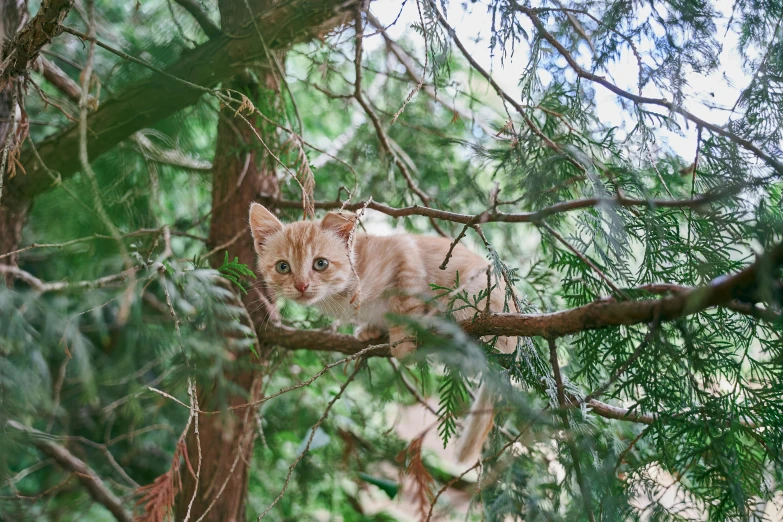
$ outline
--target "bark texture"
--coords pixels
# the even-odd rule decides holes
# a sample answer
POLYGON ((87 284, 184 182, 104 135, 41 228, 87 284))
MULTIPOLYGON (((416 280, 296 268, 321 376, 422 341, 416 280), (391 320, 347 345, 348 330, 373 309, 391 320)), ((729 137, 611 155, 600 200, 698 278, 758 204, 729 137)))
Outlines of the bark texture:
MULTIPOLYGON (((252 129, 229 108, 221 112, 218 124, 217 146, 213 165, 212 206, 209 247, 213 248, 230 242, 240 233, 240 238, 227 248, 230 254, 249 266, 255 266, 255 253, 248 229, 248 211, 250 204, 259 193, 274 195, 278 192, 274 160, 266 152, 252 129)), ((248 479, 256 431, 256 407, 233 411, 231 416, 202 416, 199 420, 202 469, 200 482, 192 509, 191 519, 197 519, 205 513, 204 522, 239 522, 245 520, 248 479)), ((262 340, 260 361, 254 355, 240 354, 236 357, 250 357, 249 364, 239 365, 236 372, 226 377, 247 393, 231 395, 228 403, 235 405, 258 400, 261 395, 261 386, 267 353, 262 340)), ((249 75, 241 75, 231 82, 230 87, 248 96, 263 113, 274 114, 277 108, 269 105, 277 103, 279 88, 271 69, 267 67, 253 71, 265 84, 260 85, 251 80, 249 75)), ((220 0, 221 26, 230 31, 248 17, 244 3, 231 0, 220 0)), ((183 492, 178 499, 177 520, 184 520, 196 485, 193 477, 183 475, 183 492)), ((269 147, 274 148, 278 139, 276 129, 251 116, 250 121, 269 147)), ((192 431, 186 441, 191 462, 197 462, 198 441, 192 431)), ((258 299, 266 298, 257 290, 245 296, 245 305, 250 310, 258 307, 258 299)), ((198 404, 209 404, 211 388, 200 388, 198 404)), ((253 320, 260 325, 268 311, 261 306, 253 320)), ((220 266, 224 250, 219 250, 211 260, 213 266, 220 266)))
MULTIPOLYGON (((13 77, 25 74, 30 66, 38 56, 39 50, 61 32, 60 24, 73 5, 73 0, 43 0, 38 13, 26 24, 18 29, 2 48, 2 65, 0 65, 0 85, 4 84, 13 77)), ((18 0, 12 0, 8 3, 24 4, 18 0)))
MULTIPOLYGON (((15 197, 4 188, 0 197, 0 253, 6 253, 15 250, 19 243, 23 226, 26 218, 29 205, 15 197)), ((27 9, 25 0, 0 0, 0 42, 4 42, 2 56, 5 56, 18 31, 23 27, 27 20, 27 9)), ((9 132, 14 132, 11 122, 12 119, 18 123, 19 118, 13 116, 17 110, 17 104, 13 101, 12 91, 15 87, 12 82, 0 81, 0 152, 5 145, 9 132)), ((0 264, 16 266, 17 262, 16 256, 0 259, 0 264)), ((12 280, 9 275, 5 279, 6 284, 11 286, 12 280)))

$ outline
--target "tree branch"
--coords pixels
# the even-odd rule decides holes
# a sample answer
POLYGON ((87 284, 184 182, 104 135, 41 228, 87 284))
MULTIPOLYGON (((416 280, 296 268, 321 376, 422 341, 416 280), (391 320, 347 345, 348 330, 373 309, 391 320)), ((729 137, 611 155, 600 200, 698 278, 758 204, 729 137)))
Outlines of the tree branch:
MULTIPOLYGON (((402 175, 411 191, 416 194, 426 207, 430 207, 430 197, 418 187, 408 167, 405 163, 393 149, 390 138, 384 129, 377 115, 363 95, 361 86, 362 72, 361 62, 362 56, 363 27, 360 13, 357 9, 355 17, 355 83, 353 96, 369 118, 375 130, 381 149, 390 155, 394 164, 402 175)), ((441 236, 449 237, 434 220, 431 216, 430 221, 433 227, 441 236)))
POLYGON ((152 161, 194 171, 212 171, 212 162, 190 156, 175 148, 169 149, 163 148, 154 143, 141 131, 131 135, 131 139, 143 155, 152 161))
POLYGON ((196 21, 200 26, 204 33, 210 38, 216 38, 222 36, 222 31, 209 17, 201 8, 195 0, 175 0, 177 4, 184 8, 196 21))
MULTIPOLYGON (((314 201, 314 208, 325 210, 340 209, 355 211, 366 207, 396 218, 417 215, 464 224, 480 224, 490 222, 525 223, 537 223, 554 214, 593 207, 606 204, 624 207, 671 208, 700 208, 724 198, 738 193, 741 189, 741 185, 735 185, 725 189, 695 196, 691 199, 676 200, 658 199, 645 200, 620 196, 608 198, 587 198, 561 202, 537 211, 518 213, 511 213, 486 211, 475 215, 451 212, 418 205, 399 208, 391 207, 377 201, 349 203, 338 201, 314 201)), ((258 199, 266 205, 281 208, 302 208, 302 202, 263 197, 258 199)))
POLYGON ((66 448, 47 439, 48 435, 28 427, 16 421, 10 420, 6 423, 11 427, 30 435, 31 443, 48 456, 52 458, 63 468, 76 474, 79 480, 94 500, 106 508, 120 522, 133 522, 133 516, 125 510, 121 500, 106 486, 101 478, 84 462, 69 452, 66 448))
POLYGON ((743 302, 755 302, 764 289, 768 289, 772 271, 783 265, 783 243, 776 246, 755 262, 736 274, 717 278, 707 285, 690 289, 666 298, 623 302, 601 300, 565 311, 541 314, 521 314, 499 313, 479 317, 474 321, 466 321, 461 324, 464 330, 471 335, 501 335, 558 337, 606 327, 647 323, 657 320, 671 321, 700 312, 711 307, 725 305, 741 297, 743 302))
POLYGON ((102 288, 113 283, 120 282, 135 274, 140 269, 137 267, 133 267, 122 272, 93 280, 88 280, 72 282, 63 281, 46 283, 28 272, 13 266, 0 264, 0 274, 7 275, 24 282, 38 292, 41 293, 57 291, 102 288))
MULTIPOLYGON (((315 329, 311 330, 299 330, 282 325, 259 326, 259 336, 263 335, 263 339, 271 344, 291 350, 302 349, 309 349, 341 353, 352 355, 374 344, 384 343, 389 340, 377 339, 366 341, 360 341, 355 336, 336 333, 326 330, 315 329)), ((388 346, 367 353, 368 356, 390 357, 390 352, 388 346)))
POLYGON ((431 98, 465 120, 475 122, 489 136, 495 136, 497 131, 473 114, 467 109, 458 105, 456 99, 451 105, 442 97, 439 98, 434 88, 430 85, 424 83, 423 78, 423 73, 419 75, 413 62, 410 57, 388 34, 382 23, 374 16, 368 12, 367 18, 370 23, 383 37, 387 47, 395 57, 404 67, 407 75, 414 83, 422 85, 422 90, 431 98))
MULTIPOLYGON (((460 326, 467 333, 474 336, 495 335, 556 338, 589 330, 624 325, 669 321, 700 312, 711 307, 734 303, 737 296, 752 300, 769 286, 767 278, 783 265, 783 243, 778 245, 737 274, 716 279, 711 284, 695 288, 677 287, 678 293, 668 298, 636 301, 599 300, 584 306, 560 312, 540 314, 492 314, 461 322, 460 326)), ((283 326, 262 327, 265 341, 287 349, 304 349, 355 354, 371 345, 352 337, 323 330, 297 330, 283 326)), ((659 416, 654 413, 641 413, 607 404, 590 397, 583 399, 569 394, 567 398, 571 405, 585 404, 597 415, 606 418, 648 424, 654 423, 659 416)), ((389 357, 388 345, 366 355, 389 357)), ((751 422, 742 421, 749 426, 754 426, 751 422)))
MULTIPOLYGON (((459 324, 465 332, 474 336, 493 335, 556 338, 585 331, 617 326, 672 321, 717 306, 731 304, 741 295, 743 302, 753 301, 759 291, 769 287, 770 273, 783 265, 783 243, 778 245, 743 270, 732 276, 723 276, 704 286, 686 289, 672 296, 661 299, 649 299, 634 301, 598 300, 586 305, 559 312, 536 314, 494 313, 463 321, 459 324)), ((359 341, 351 336, 331 333, 323 330, 297 330, 283 326, 264 326, 263 334, 270 343, 289 349, 305 349, 329 351, 352 354, 367 347, 369 343, 359 341)), ((386 351, 379 351, 376 355, 387 356, 386 351)))
MULTIPOLYGON (((139 82, 101 104, 99 109, 89 116, 88 125, 90 132, 89 157, 95 159, 135 132, 151 125, 198 101, 204 90, 238 74, 250 63, 265 59, 265 52, 254 30, 249 23, 235 34, 217 37, 184 54, 181 60, 165 69, 167 76, 157 74, 139 82), (203 87, 183 89, 182 80, 203 87)), ((276 50, 325 31, 343 22, 347 11, 353 8, 357 0, 293 0, 279 5, 258 16, 258 28, 265 33, 265 41, 269 50, 276 50)), ((79 170, 78 147, 78 126, 74 125, 60 133, 42 141, 37 147, 43 164, 66 179, 79 170)), ((27 174, 8 180, 8 188, 22 199, 30 199, 52 187, 51 180, 45 169, 35 158, 31 150, 26 152, 21 160, 27 174)))
POLYGON ((654 98, 637 95, 622 89, 613 84, 603 77, 589 71, 580 66, 570 53, 545 27, 538 15, 536 9, 526 7, 512 0, 512 4, 516 10, 526 15, 531 21, 542 38, 552 45, 567 62, 573 71, 580 77, 599 84, 621 97, 629 100, 636 104, 646 104, 664 107, 672 112, 677 113, 699 126, 707 129, 714 133, 726 138, 738 145, 752 152, 758 157, 762 159, 779 174, 783 174, 783 164, 763 151, 751 142, 727 130, 706 121, 696 116, 685 109, 664 98, 654 98))
POLYGON ((34 65, 33 70, 41 73, 45 79, 63 93, 72 101, 78 103, 81 96, 81 90, 80 86, 55 64, 41 55, 36 61, 34 65))
MULTIPOLYGON (((211 170, 212 166, 211 162, 191 157, 176 149, 164 149, 152 142, 142 131, 133 134, 129 137, 143 155, 156 162, 184 168, 190 170, 206 171, 211 170)), ((81 96, 81 87, 54 63, 41 56, 36 62, 34 70, 41 72, 45 79, 59 90, 72 101, 79 104, 81 96)))
POLYGON ((60 33, 60 24, 73 5, 73 0, 43 0, 38 12, 23 28, 19 30, 9 42, 3 46, 0 68, 0 85, 4 84, 8 79, 25 73, 32 62, 34 62, 43 46, 50 43, 52 39, 60 33))
MULTIPOLYGON (((560 408, 559 414, 563 423, 563 429, 568 429, 570 425, 567 410, 566 395, 557 353, 556 341, 551 338, 548 340, 550 355, 550 360, 556 384, 557 397, 560 408)), ((564 437, 564 441, 570 452, 572 457, 573 466, 582 497, 586 514, 590 522, 595 521, 591 505, 591 496, 583 474, 577 446, 568 433, 564 437)))

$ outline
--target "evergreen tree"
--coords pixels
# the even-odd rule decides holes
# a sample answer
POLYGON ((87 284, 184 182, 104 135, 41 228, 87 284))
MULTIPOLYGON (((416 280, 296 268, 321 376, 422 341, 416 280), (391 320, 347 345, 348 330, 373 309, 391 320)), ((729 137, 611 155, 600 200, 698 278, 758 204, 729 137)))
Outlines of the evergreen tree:
POLYGON ((783 4, 776 2, 526 2, 514 0, 451 1, 167 0, 122 3, 99 0, 0 0, 0 269, 5 281, 0 294, 0 520, 226 521, 231 520, 391 520, 395 511, 372 509, 384 499, 402 500, 421 521, 444 517, 489 520, 773 520, 781 514, 783 423, 783 195, 780 123, 783 119, 783 4), (317 218, 330 209, 362 212, 368 230, 388 224, 415 233, 442 234, 486 254, 492 268, 487 290, 506 282, 506 312, 486 313, 482 300, 452 287, 432 287, 449 302, 449 314, 423 319, 397 317, 417 330, 419 349, 409 361, 389 360, 389 344, 359 342, 352 330, 293 302, 273 303, 255 269, 246 211, 257 200, 288 221, 317 218), (498 398, 498 417, 479 462, 457 466, 429 448, 430 435, 449 447, 460 432, 472 395, 483 381, 498 398), (435 419, 411 436, 394 432, 395 418, 416 410, 435 419), (514 354, 496 353, 493 335, 520 336, 514 354), (470 309, 473 318, 457 324, 450 313, 470 309), (458 503, 459 489, 470 494, 470 507, 458 503))

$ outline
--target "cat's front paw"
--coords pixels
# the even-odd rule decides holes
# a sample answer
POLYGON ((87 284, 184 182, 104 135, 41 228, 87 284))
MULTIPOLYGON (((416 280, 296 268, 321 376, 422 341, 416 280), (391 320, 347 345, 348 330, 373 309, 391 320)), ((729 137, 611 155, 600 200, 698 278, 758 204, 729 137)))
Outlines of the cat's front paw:
POLYGON ((361 326, 356 329, 355 336, 358 340, 363 341, 368 341, 373 339, 377 339, 381 337, 383 332, 379 329, 374 327, 366 326, 361 326))
POLYGON ((415 336, 409 336, 403 327, 392 327, 389 332, 391 353, 393 357, 399 360, 403 359, 407 356, 415 351, 417 346, 417 341, 415 336))
POLYGON ((392 344, 391 349, 391 353, 394 358, 398 360, 402 360, 403 359, 415 351, 417 347, 417 343, 415 339, 410 337, 407 337, 402 340, 392 344))

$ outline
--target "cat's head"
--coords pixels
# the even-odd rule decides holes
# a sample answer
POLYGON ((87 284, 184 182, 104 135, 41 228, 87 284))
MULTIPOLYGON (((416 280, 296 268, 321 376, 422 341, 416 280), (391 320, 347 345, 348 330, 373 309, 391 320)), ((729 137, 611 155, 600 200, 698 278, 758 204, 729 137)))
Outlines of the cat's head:
POLYGON ((339 213, 329 212, 321 221, 303 221, 283 224, 265 207, 257 203, 251 203, 249 218, 255 249, 259 256, 258 271, 274 294, 274 298, 285 297, 303 304, 315 304, 339 293, 348 291, 356 281, 351 264, 352 254, 349 250, 349 238, 355 227, 356 215, 348 212, 339 213))

